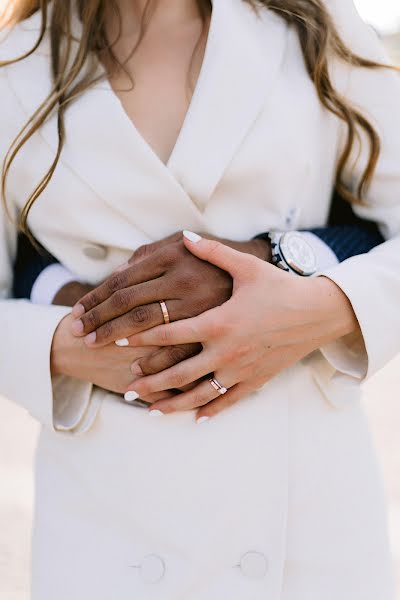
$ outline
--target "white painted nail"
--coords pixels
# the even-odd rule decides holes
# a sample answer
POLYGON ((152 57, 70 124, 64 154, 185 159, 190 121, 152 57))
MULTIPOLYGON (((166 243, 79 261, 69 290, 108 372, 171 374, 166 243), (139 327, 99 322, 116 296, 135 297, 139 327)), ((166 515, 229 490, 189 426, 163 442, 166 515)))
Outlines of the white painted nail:
POLYGON ((161 411, 157 409, 154 409, 149 411, 149 416, 153 417, 157 417, 164 416, 164 413, 161 411))
POLYGON ((116 340, 115 343, 117 346, 122 347, 129 346, 129 340, 126 338, 121 338, 123 339, 116 340))
POLYGON ((138 394, 134 391, 129 391, 125 393, 124 398, 127 403, 132 402, 138 399, 139 398, 139 394, 138 394))
POLYGON ((208 416, 201 416, 203 417, 199 417, 196 422, 198 423, 196 424, 200 424, 210 419, 209 418, 208 416))
POLYGON ((195 233, 187 230, 184 230, 183 233, 184 237, 190 241, 194 243, 198 243, 201 239, 202 241, 202 237, 195 233))

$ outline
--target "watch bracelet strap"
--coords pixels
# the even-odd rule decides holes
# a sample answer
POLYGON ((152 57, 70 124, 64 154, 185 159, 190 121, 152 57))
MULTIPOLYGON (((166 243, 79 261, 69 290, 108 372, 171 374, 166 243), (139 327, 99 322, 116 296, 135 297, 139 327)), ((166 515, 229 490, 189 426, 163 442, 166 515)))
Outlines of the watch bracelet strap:
POLYGON ((277 267, 287 272, 294 272, 287 263, 282 254, 280 248, 279 240, 280 240, 284 232, 276 232, 272 231, 267 234, 271 247, 272 264, 277 267))
POLYGON ((253 239, 260 239, 268 242, 271 246, 271 260, 273 265, 278 267, 287 272, 294 272, 287 264, 283 258, 280 252, 279 245, 277 242, 273 242, 271 238, 269 233, 263 233, 254 237, 253 239))
POLYGON ((273 242, 270 237, 269 233, 261 233, 253 238, 253 240, 263 240, 271 245, 271 260, 272 264, 281 269, 290 273, 291 269, 287 265, 279 251, 279 249, 277 253, 275 249, 279 245, 273 242))

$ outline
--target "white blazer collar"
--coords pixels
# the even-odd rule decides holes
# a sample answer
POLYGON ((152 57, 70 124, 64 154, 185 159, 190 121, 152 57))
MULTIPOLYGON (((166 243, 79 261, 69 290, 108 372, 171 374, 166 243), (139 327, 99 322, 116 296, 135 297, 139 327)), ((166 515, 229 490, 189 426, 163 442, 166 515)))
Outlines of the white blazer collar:
MULTIPOLYGON (((66 114, 67 143, 61 158, 113 208, 134 221, 135 225, 151 231, 154 218, 163 220, 167 234, 174 229, 174 211, 180 211, 179 223, 183 222, 195 229, 202 229, 202 212, 235 153, 265 105, 279 74, 287 41, 287 27, 283 20, 267 9, 262 9, 260 18, 243 0, 213 0, 213 10, 204 60, 191 103, 176 144, 166 167, 158 158, 135 129, 107 82, 100 82, 70 105, 66 114), (153 188, 143 200, 146 205, 143 215, 133 214, 131 200, 135 189, 149 189, 149 180, 153 181, 153 188), (167 197, 167 209, 160 214, 160 193, 167 197)), ((42 50, 38 57, 27 62, 23 61, 9 69, 10 82, 27 115, 31 116, 50 90, 49 66, 44 67, 43 60, 48 60, 42 50)), ((54 117, 42 129, 42 135, 55 151, 57 143, 54 117)), ((37 27, 26 29, 26 35, 37 36, 37 27)))

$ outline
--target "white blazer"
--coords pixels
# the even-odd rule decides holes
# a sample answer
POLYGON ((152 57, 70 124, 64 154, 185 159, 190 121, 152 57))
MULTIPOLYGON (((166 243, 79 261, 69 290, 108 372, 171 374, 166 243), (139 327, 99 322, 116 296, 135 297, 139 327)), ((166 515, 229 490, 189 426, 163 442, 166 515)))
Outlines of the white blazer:
MULTIPOLYGON (((390 600, 393 594, 382 488, 368 429, 360 404, 360 384, 394 357, 400 346, 400 78, 395 72, 355 69, 336 61, 331 68, 337 87, 374 122, 382 138, 382 155, 365 205, 353 209, 363 217, 378 221, 388 241, 367 255, 355 257, 326 272, 347 294, 359 320, 365 345, 351 337, 330 345, 274 378, 263 389, 199 428, 191 411, 158 420, 87 383, 61 377, 51 378, 48 359, 54 330, 69 308, 36 306, 9 298, 17 232, 0 209, 0 392, 26 408, 42 425, 36 464, 36 512, 33 543, 33 600, 126 600, 390 600)), ((98 83, 70 106, 66 119, 67 142, 54 177, 31 211, 30 226, 37 239, 67 267, 93 284, 100 281, 129 257, 135 247, 185 228, 234 239, 247 239, 270 228, 306 228, 326 224, 337 162, 344 140, 344 125, 322 107, 306 72, 297 35, 280 17, 265 8, 259 20, 243 0, 214 0, 212 21, 203 67, 185 122, 167 166, 159 160, 129 120, 107 82, 98 83)), ((10 143, 51 89, 48 34, 37 52, 27 59, 0 70, 0 148, 2 160, 10 143)), ((8 189, 12 212, 16 214, 53 159, 57 141, 54 115, 23 149, 12 170, 8 189)), ((343 38, 357 52, 378 60, 384 59, 377 37, 359 18, 351 0, 326 0, 343 38)), ((36 14, 7 35, 0 46, 0 59, 14 57, 34 45, 41 18, 36 14)), ((354 169, 346 173, 348 185, 355 185, 366 159, 365 143, 354 169)))

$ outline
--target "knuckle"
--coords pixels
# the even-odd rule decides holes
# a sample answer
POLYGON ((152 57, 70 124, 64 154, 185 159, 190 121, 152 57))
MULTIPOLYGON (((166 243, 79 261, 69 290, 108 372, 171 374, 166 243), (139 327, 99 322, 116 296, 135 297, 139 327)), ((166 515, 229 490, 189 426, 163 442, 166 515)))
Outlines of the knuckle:
POLYGON ((114 328, 111 322, 107 322, 98 330, 97 335, 97 341, 104 341, 109 339, 112 338, 114 332, 114 328))
POLYGON ((154 360, 154 363, 151 357, 147 359, 142 359, 139 363, 139 365, 141 369, 144 376, 147 376, 156 374, 162 370, 164 369, 158 367, 160 366, 154 360))
POLYGON ((113 293, 119 290, 124 288, 126 285, 127 280, 125 271, 120 273, 117 273, 112 276, 105 284, 106 288, 109 293, 113 293))
POLYGON ((165 326, 160 328, 157 335, 159 345, 163 346, 167 346, 170 344, 171 338, 169 327, 165 326))
POLYGON ((152 388, 151 383, 150 383, 143 380, 138 382, 137 382, 135 386, 135 390, 139 395, 140 398, 150 395, 154 391, 152 388))
POLYGON ((133 255, 134 258, 145 258, 150 254, 150 250, 152 246, 151 244, 145 244, 137 248, 133 255))
POLYGON ((195 272, 186 270, 178 275, 176 284, 179 289, 184 292, 189 292, 194 289, 198 289, 200 282, 198 277, 195 272))
POLYGON ((170 268, 174 266, 179 260, 181 256, 181 252, 180 252, 176 243, 170 245, 167 249, 163 249, 161 256, 161 263, 164 268, 170 268))
POLYGON ((119 290, 115 292, 114 292, 111 298, 111 304, 112 308, 119 311, 119 310, 123 310, 128 308, 130 303, 130 294, 124 290, 119 290))
POLYGON ((178 371, 172 375, 170 379, 170 381, 172 388, 180 388, 184 386, 186 384, 186 380, 183 373, 180 371, 178 371))
POLYGON ((166 358, 170 364, 176 364, 184 360, 191 355, 190 349, 184 346, 171 346, 166 349, 166 358))
POLYGON ((130 311, 129 318, 133 326, 140 325, 147 323, 151 320, 151 313, 150 309, 146 306, 140 306, 130 311))
POLYGON ((205 400, 204 396, 201 393, 197 391, 192 393, 190 397, 190 405, 193 407, 200 406, 204 404, 205 400))
POLYGON ((243 358, 247 356, 250 352, 251 351, 251 347, 249 345, 245 344, 240 344, 242 345, 237 345, 234 349, 234 358, 243 358))
POLYGON ((209 337, 220 337, 228 334, 230 330, 231 325, 227 322, 220 319, 212 318, 209 322, 207 326, 207 333, 209 337))
POLYGON ((85 308, 87 310, 89 310, 100 303, 100 299, 97 292, 95 291, 91 291, 87 296, 83 298, 80 302, 85 308))
POLYGON ((99 319, 98 314, 96 310, 92 310, 84 316, 84 323, 85 329, 89 328, 92 329, 96 329, 99 325, 99 319))
POLYGON ((218 327, 219 335, 223 337, 225 337, 231 335, 235 328, 235 324, 225 319, 220 321, 217 327, 218 327))
POLYGON ((211 256, 212 256, 219 252, 222 246, 223 245, 219 242, 215 240, 211 240, 209 241, 208 250, 208 255, 211 256))

